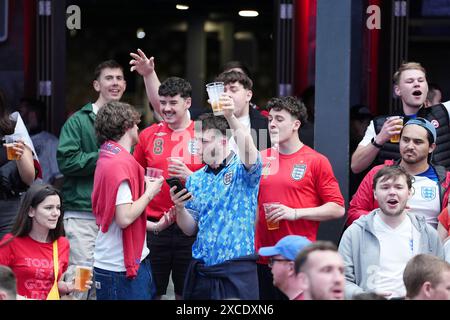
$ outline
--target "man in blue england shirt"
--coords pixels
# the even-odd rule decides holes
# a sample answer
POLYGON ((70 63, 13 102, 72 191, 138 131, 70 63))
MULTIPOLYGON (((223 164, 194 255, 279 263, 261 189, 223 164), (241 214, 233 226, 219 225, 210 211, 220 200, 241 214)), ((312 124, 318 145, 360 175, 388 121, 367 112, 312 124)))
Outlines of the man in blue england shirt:
POLYGON ((249 132, 242 125, 233 113, 234 109, 234 100, 225 93, 221 95, 220 102, 223 107, 223 117, 210 114, 201 115, 195 129, 201 139, 203 160, 207 165, 190 176, 186 183, 187 192, 174 193, 176 187, 171 188, 171 196, 176 208, 176 221, 180 228, 188 235, 198 234, 192 249, 193 258, 187 273, 184 291, 184 299, 259 299, 254 239, 255 221, 257 206, 257 197, 262 169, 261 158, 249 132), (232 134, 238 147, 238 154, 234 154, 230 149, 228 135, 232 134))

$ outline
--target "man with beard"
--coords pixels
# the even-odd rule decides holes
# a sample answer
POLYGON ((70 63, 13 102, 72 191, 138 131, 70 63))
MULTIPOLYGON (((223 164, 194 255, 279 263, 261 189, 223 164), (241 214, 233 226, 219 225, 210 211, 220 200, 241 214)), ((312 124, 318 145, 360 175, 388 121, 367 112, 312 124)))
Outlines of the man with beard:
POLYGON ((401 166, 387 166, 378 171, 375 175, 373 181, 374 198, 378 201, 379 207, 368 214, 355 221, 344 233, 339 246, 339 252, 343 256, 345 264, 345 276, 346 280, 345 295, 349 300, 356 294, 372 291, 388 298, 404 298, 406 293, 403 281, 403 272, 408 261, 417 254, 424 253, 431 254, 443 258, 442 246, 436 230, 425 222, 425 217, 418 216, 405 210, 408 201, 412 194, 412 177, 401 166))
POLYGON ((344 300, 344 288, 345 284, 344 271, 344 262, 337 250, 337 248, 332 242, 326 241, 317 241, 305 247, 297 256, 295 260, 294 269, 304 288, 304 300, 344 300))
POLYGON ((436 150, 433 155, 433 162, 450 169, 450 132, 449 121, 450 113, 450 101, 426 108, 425 103, 428 91, 428 87, 425 70, 419 63, 413 62, 408 62, 402 64, 393 76, 395 94, 402 100, 402 108, 401 112, 392 114, 389 117, 385 115, 377 117, 372 121, 367 129, 364 137, 359 144, 352 156, 351 164, 351 168, 354 173, 358 173, 373 165, 383 164, 385 160, 396 160, 400 158, 398 142, 391 142, 391 137, 400 133, 402 126, 399 121, 399 116, 403 116, 403 124, 409 120, 418 117, 422 117, 430 121, 436 129, 437 133, 436 146, 436 150))
POLYGON ((408 203, 408 207, 412 213, 425 217, 427 223, 436 228, 438 224, 437 218, 442 209, 447 206, 450 177, 450 173, 446 171, 444 167, 432 164, 430 160, 432 152, 436 149, 436 131, 433 125, 428 121, 422 118, 408 120, 401 133, 400 144, 400 149, 401 159, 395 163, 392 161, 386 161, 385 165, 380 165, 373 168, 364 178, 350 203, 347 222, 347 226, 363 215, 367 214, 379 206, 374 196, 372 190, 372 183, 374 175, 385 166, 396 164, 404 168, 410 175, 414 176, 413 186, 415 191, 408 203))
POLYGON ((171 188, 171 196, 176 208, 176 222, 186 234, 198 236, 192 248, 192 260, 187 273, 184 291, 184 299, 189 300, 206 299, 210 300, 231 299, 254 300, 259 298, 255 248, 255 223, 257 207, 257 197, 262 167, 261 157, 249 133, 234 114, 235 108, 234 99, 225 92, 220 97, 219 101, 223 107, 224 116, 215 116, 211 114, 205 114, 199 117, 201 128, 196 127, 202 143, 201 154, 206 166, 189 176, 186 184, 187 194, 182 192, 175 193, 175 187, 171 188), (230 133, 236 141, 238 155, 233 152, 229 142, 230 133), (192 194, 193 198, 187 201, 192 194))

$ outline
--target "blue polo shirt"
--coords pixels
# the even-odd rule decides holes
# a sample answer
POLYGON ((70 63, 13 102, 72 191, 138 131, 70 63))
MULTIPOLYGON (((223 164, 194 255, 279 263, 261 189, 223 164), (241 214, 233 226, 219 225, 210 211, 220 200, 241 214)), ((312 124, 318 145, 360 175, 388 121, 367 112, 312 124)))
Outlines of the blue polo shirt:
POLYGON ((215 174, 206 166, 195 172, 187 179, 186 187, 193 195, 193 199, 185 204, 187 208, 198 224, 197 238, 192 248, 193 258, 201 260, 208 266, 215 265, 231 259, 253 254, 255 250, 254 240, 256 209, 257 211, 257 198, 262 168, 261 157, 258 153, 257 161, 248 171, 241 162, 238 156, 234 155, 228 164, 219 172, 215 174))

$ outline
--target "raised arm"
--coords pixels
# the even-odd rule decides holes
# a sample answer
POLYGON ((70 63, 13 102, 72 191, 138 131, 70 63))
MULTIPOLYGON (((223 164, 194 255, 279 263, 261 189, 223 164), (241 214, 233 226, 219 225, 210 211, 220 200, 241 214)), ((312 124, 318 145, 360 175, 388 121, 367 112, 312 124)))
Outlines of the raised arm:
POLYGON ((130 56, 133 58, 130 62, 132 72, 135 71, 137 72, 143 77, 146 89, 147 96, 156 113, 159 115, 160 113, 160 107, 158 91, 160 84, 161 84, 155 70, 154 57, 147 58, 144 52, 139 48, 136 53, 130 53, 130 56))
POLYGON ((243 127, 243 126, 233 113, 235 108, 233 99, 226 94, 222 94, 219 101, 222 106, 225 118, 229 124, 234 138, 238 147, 239 156, 242 162, 247 169, 249 169, 256 163, 258 155, 258 151, 254 143, 250 132, 243 127))

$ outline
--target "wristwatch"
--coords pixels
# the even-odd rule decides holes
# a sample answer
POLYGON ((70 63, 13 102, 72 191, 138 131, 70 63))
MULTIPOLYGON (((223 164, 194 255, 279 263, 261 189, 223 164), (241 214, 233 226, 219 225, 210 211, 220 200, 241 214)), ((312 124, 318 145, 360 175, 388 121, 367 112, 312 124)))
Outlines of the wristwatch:
POLYGON ((372 137, 371 143, 372 145, 379 149, 380 149, 384 146, 379 144, 375 141, 375 136, 373 139, 372 137))

